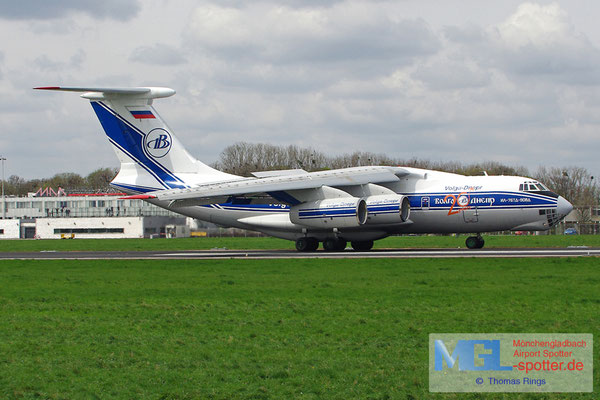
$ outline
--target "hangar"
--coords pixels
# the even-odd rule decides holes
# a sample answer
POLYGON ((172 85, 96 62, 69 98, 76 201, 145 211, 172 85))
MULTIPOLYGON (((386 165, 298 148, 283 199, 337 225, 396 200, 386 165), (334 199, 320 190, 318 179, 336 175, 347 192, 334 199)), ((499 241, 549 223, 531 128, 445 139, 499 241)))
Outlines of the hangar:
POLYGON ((125 193, 91 193, 69 194, 60 191, 60 196, 38 196, 31 194, 27 197, 7 197, 3 199, 3 218, 0 222, 0 238, 5 239, 30 238, 53 239, 68 237, 95 238, 121 238, 182 237, 190 235, 190 228, 195 227, 195 220, 182 216, 140 200, 120 199, 125 193))

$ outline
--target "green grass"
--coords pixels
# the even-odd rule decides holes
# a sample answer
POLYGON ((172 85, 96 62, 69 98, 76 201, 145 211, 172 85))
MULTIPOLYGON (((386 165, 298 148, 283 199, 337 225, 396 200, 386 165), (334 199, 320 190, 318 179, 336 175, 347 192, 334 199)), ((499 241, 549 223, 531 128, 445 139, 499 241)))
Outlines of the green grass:
MULTIPOLYGON (((290 241, 267 237, 241 237, 237 238, 221 237, 204 238, 150 239, 82 239, 78 238, 71 240, 0 240, 0 252, 37 251, 121 251, 154 250, 205 250, 215 248, 223 248, 244 250, 255 249, 295 249, 294 243, 290 241)), ((577 246, 600 247, 600 235, 575 235, 571 236, 553 235, 527 236, 500 235, 498 236, 484 236, 486 241, 485 248, 518 247, 558 247, 577 246)), ((390 237, 375 242, 375 249, 394 248, 466 248, 465 243, 466 235, 460 236, 399 236, 390 237)))
MULTIPOLYGON (((529 235, 525 236, 509 235, 484 235, 485 243, 485 248, 530 248, 541 247, 545 248, 560 247, 577 246, 600 247, 600 235, 529 235)), ((375 248, 459 248, 466 248, 465 243, 465 239, 470 235, 462 235, 458 236, 395 236, 386 238, 375 242, 375 248)))
POLYGON ((270 237, 226 237, 220 238, 185 238, 163 239, 91 239, 37 240, 0 240, 0 251, 6 252, 29 251, 46 251, 50 250, 63 251, 115 251, 188 250, 206 250, 214 248, 222 248, 248 250, 253 249, 295 249, 294 242, 270 237))
MULTIPOLYGON (((549 332, 600 334, 600 275, 597 258, 558 259, 324 260, 112 261, 2 261, 0 265, 0 398, 89 398, 312 399, 488 399, 515 398, 530 399, 593 399, 595 394, 429 394, 428 389, 428 334, 434 332, 549 332)), ((596 383, 600 377, 598 363, 594 372, 596 383)))

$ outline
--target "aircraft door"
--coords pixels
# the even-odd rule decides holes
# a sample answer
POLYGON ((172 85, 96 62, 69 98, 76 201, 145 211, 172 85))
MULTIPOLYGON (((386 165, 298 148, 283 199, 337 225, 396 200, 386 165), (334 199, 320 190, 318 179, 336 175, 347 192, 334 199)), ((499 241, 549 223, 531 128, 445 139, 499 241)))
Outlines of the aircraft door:
POLYGON ((478 210, 475 206, 474 208, 470 208, 463 210, 463 216, 465 223, 477 223, 478 221, 479 214, 478 210))

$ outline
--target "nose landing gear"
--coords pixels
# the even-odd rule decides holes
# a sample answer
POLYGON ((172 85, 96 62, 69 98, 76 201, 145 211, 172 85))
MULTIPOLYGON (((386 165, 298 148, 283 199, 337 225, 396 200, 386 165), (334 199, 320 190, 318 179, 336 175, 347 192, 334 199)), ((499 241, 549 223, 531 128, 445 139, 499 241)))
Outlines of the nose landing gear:
POLYGON ((485 242, 483 238, 482 238, 480 234, 476 235, 478 236, 471 236, 467 238, 465 243, 466 243, 467 248, 472 249, 480 249, 484 247, 485 242))

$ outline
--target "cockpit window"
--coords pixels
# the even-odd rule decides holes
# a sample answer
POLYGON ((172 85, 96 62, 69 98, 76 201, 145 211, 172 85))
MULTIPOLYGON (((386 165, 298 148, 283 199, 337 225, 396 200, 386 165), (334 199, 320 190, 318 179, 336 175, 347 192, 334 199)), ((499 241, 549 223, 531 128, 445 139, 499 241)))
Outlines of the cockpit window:
POLYGON ((544 185, 538 182, 534 181, 528 181, 519 185, 519 191, 531 192, 542 191, 549 191, 549 189, 544 185))

